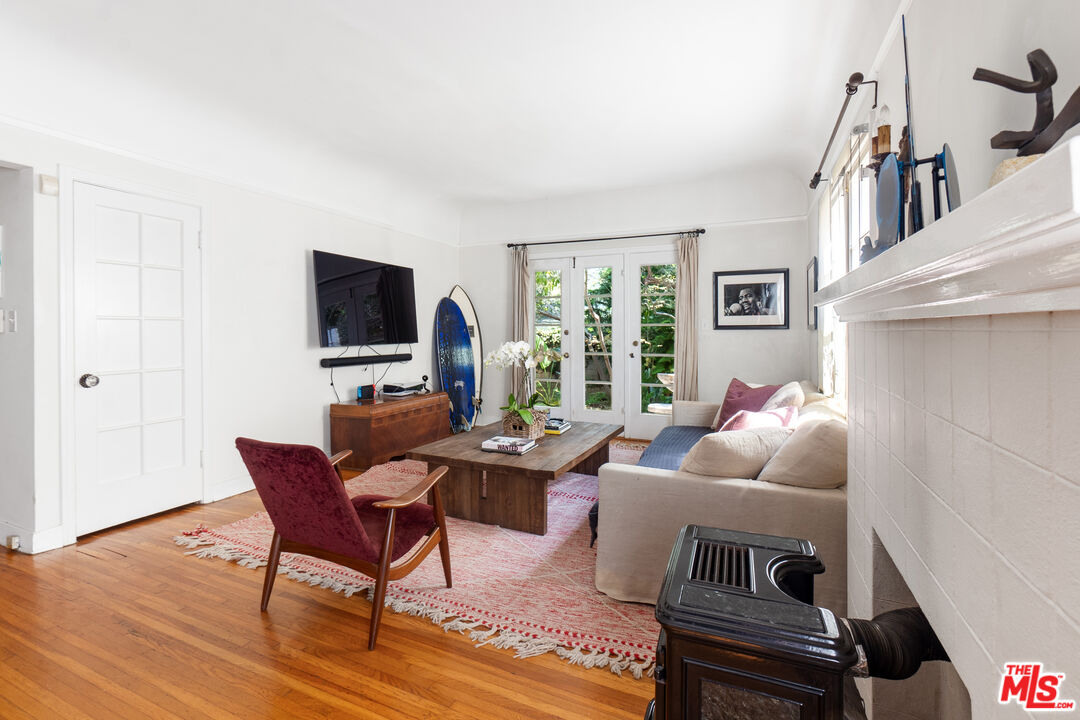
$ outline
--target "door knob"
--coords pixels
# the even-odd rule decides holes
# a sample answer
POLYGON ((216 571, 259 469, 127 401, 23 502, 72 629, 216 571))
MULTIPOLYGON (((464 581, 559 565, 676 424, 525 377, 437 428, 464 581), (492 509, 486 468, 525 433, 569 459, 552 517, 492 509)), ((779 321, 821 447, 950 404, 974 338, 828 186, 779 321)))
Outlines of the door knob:
POLYGON ((564 352, 563 355, 564 358, 569 358, 570 356, 571 355, 567 352, 564 352))
POLYGON ((628 354, 630 358, 634 358, 635 356, 636 355, 632 352, 628 354))
POLYGON ((98 376, 89 373, 81 376, 78 382, 84 388, 92 388, 98 385, 100 381, 98 376))
POLYGON ((633 342, 632 340, 632 345, 636 347, 637 345, 638 347, 639 342, 638 340, 634 340, 633 342))

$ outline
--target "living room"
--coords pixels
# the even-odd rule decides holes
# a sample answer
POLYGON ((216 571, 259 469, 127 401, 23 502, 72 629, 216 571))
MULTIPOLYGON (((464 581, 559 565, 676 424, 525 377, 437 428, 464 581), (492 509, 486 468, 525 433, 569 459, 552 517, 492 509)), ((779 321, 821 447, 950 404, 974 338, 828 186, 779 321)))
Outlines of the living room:
MULTIPOLYGON (((906 123, 904 16, 913 123, 921 153, 953 150, 964 203, 976 208, 997 165, 1016 152, 990 148, 991 136, 1030 124, 1034 99, 971 78, 977 66, 1026 79, 1028 53, 1042 47, 1057 66, 1058 109, 1080 81, 1072 2, 846 2, 828 9, 788 2, 720 7, 689 3, 662 8, 601 2, 578 7, 388 7, 334 3, 180 7, 51 1, 8 4, 1 10, 6 103, 0 122, 0 305, 5 312, 0 371, 0 539, 14 538, 32 561, 83 572, 67 552, 113 555, 79 531, 77 378, 92 371, 75 356, 78 257, 72 235, 80 183, 199 207, 195 365, 199 367, 197 443, 184 446, 200 472, 194 505, 165 529, 136 522, 140 540, 113 538, 123 548, 215 520, 219 501, 234 502, 254 485, 233 441, 240 436, 330 448, 329 405, 355 396, 358 385, 438 377, 432 325, 437 302, 459 283, 471 295, 487 351, 512 338, 512 252, 505 245, 634 236, 641 238, 530 247, 533 265, 589 258, 675 252, 671 234, 698 228, 697 399, 720 403, 733 377, 768 385, 806 379, 847 406, 848 423, 848 615, 869 618, 883 610, 869 569, 893 567, 932 618, 970 695, 971 717, 1021 717, 1022 709, 996 702, 1003 663, 1036 661, 1067 677, 1061 696, 1075 699, 1080 616, 1076 555, 1047 558, 1047 547, 1074 547, 1078 538, 1075 421, 1075 303, 1068 273, 1037 264, 999 272, 1055 279, 1045 301, 961 313, 967 319, 850 309, 845 327, 822 305, 817 329, 808 328, 807 265, 817 258, 821 288, 847 271, 849 237, 834 243, 831 179, 855 126, 871 121, 871 103, 890 107, 894 151, 906 123), (406 266, 414 271, 419 341, 408 346, 412 361, 323 369, 318 362, 341 351, 319 345, 312 249, 406 266), (714 272, 788 269, 786 329, 715 329, 714 272), (873 81, 851 95, 817 189, 808 189, 854 71, 873 81), (1024 479, 982 496, 978 474, 1024 479), (941 547, 964 548, 969 564, 939 558, 941 547)), ((590 717, 641 717, 652 683, 545 659, 515 659, 391 614, 382 621, 410 647, 400 666, 415 664, 432 632, 445 672, 474 654, 506 683, 525 673, 521 717, 563 717, 580 701, 590 717), (563 697, 538 688, 544 684, 575 688, 563 697)), ((219 576, 240 605, 229 626, 261 625, 253 606, 262 572, 219 576)), ((499 422, 512 374, 488 368, 478 424, 499 422)), ((34 615, 16 608, 4 625, 0 663, 34 665, 14 636, 34 615)), ((130 712, 215 715, 174 688, 130 712)), ((23 669, 23 689, 0 690, 0 705, 14 716, 49 717, 20 703, 45 681, 23 669)), ((59 579, 39 585, 5 553, 4 576, 26 593, 72 591, 59 579)), ((368 716, 423 717, 444 695, 410 715, 413 684, 368 716)), ((60 640, 54 662, 109 644, 107 634, 60 640)), ((287 591, 289 607, 347 600, 319 589, 287 591)), ((1034 182, 1029 205, 1068 182, 1066 171, 1034 182)), ((367 611, 337 607, 337 619, 359 620, 358 642, 365 643, 367 611)), ((351 712, 335 692, 320 687, 322 709, 351 712)), ((318 701, 283 702, 287 715, 318 711, 318 701)), ((311 692, 295 674, 282 674, 291 693, 311 692)), ((248 672, 272 683, 273 673, 252 659, 248 672)), ((1049 157, 1065 157, 1072 130, 1049 157)), ((515 716, 501 696, 491 712, 515 716)), ((100 588, 109 588, 108 570, 94 569, 100 588)), ((375 653, 399 653, 385 638, 375 653)))

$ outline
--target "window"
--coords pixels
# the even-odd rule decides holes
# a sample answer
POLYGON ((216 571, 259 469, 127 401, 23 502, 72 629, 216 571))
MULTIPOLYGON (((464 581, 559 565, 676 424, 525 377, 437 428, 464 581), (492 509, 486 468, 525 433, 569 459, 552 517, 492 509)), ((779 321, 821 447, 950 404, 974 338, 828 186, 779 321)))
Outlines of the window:
MULTIPOLYGON (((851 135, 847 146, 843 148, 834 168, 828 192, 823 196, 819 208, 819 241, 818 251, 821 286, 834 281, 857 267, 862 239, 871 233, 871 195, 873 172, 867 166, 870 160, 870 135, 866 132, 856 132, 851 135)), ((831 306, 822 308, 821 319, 822 387, 826 394, 845 396, 847 380, 846 332, 831 306)))

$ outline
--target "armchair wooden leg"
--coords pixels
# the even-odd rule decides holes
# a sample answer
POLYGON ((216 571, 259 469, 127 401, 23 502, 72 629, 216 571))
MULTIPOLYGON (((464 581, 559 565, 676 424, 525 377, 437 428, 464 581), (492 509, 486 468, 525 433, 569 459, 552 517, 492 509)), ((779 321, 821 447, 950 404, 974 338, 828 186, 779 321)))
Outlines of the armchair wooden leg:
POLYGON ((266 610, 278 568, 281 548, 281 535, 275 530, 270 548, 268 560, 264 580, 261 604, 261 611, 266 610))
POLYGON ((447 588, 452 588, 452 579, 450 553, 445 518, 439 489, 437 485, 432 488, 434 515, 440 534, 439 546, 446 583, 447 588))
POLYGON ((381 552, 375 585, 369 632, 369 650, 374 650, 376 643, 379 624, 384 604, 387 584, 392 555, 395 518, 395 509, 391 508, 388 511, 385 535, 381 552))

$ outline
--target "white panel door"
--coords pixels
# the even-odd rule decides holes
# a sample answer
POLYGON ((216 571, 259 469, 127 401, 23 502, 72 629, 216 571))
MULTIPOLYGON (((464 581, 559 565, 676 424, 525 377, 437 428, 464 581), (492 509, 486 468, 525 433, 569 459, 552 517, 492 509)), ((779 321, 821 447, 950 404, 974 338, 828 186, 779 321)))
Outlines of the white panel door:
POLYGON ((202 434, 200 316, 199 208, 77 182, 74 186, 74 376, 75 474, 76 536, 199 500, 202 496, 201 445, 202 434))

